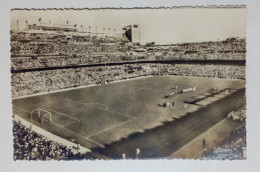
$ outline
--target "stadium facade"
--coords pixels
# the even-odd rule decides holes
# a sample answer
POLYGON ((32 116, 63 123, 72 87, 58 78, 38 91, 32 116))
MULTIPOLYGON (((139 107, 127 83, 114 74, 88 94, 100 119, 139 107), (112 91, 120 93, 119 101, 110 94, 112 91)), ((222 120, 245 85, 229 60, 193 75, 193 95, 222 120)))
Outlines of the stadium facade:
POLYGON ((123 28, 124 31, 125 29, 125 35, 131 42, 136 43, 140 43, 140 25, 136 25, 136 24, 134 25, 130 25, 123 28))
MULTIPOLYGON (((153 42, 146 45, 137 45, 140 41, 140 25, 130 25, 123 28, 124 33, 119 35, 104 33, 91 34, 77 31, 76 26, 70 25, 33 24, 28 26, 25 32, 11 32, 11 50, 13 111, 15 123, 13 128, 19 132, 14 134, 15 139, 14 159, 71 159, 92 158, 89 154, 82 155, 78 153, 68 157, 66 150, 62 156, 55 157, 41 153, 37 155, 32 151, 27 155, 23 155, 23 145, 19 146, 20 133, 24 133, 24 129, 19 122, 19 117, 49 132, 90 149, 100 158, 106 157, 117 159, 124 155, 128 158, 136 158, 135 150, 139 150, 138 158, 151 158, 166 157, 180 149, 227 117, 227 113, 235 109, 237 110, 231 113, 232 118, 241 120, 231 124, 235 128, 245 124, 245 98, 245 60, 246 44, 245 39, 234 38, 215 42, 189 43, 170 45, 157 45, 153 42), (214 112, 215 107, 220 107, 218 112, 214 112), (191 128, 194 132, 186 132, 191 128), (167 94, 171 96, 164 100, 167 94), (126 80, 129 82, 117 82, 126 80), (229 101, 229 107, 225 106, 229 101), (217 63, 218 59, 223 61, 217 63), (216 91, 208 92, 212 89, 216 91), (163 106, 164 101, 167 106, 163 106), (241 108, 244 113, 240 113, 241 108)), ((204 140, 210 149, 215 143, 209 144, 213 137, 204 140)), ((243 144, 234 146, 245 148, 245 138, 243 138, 243 144)), ((35 140, 43 140, 46 138, 38 135, 35 140)), ((216 136, 215 140, 223 139, 216 136)), ((191 154, 188 158, 194 158, 191 154)))
POLYGON ((54 31, 69 32, 76 32, 78 31, 75 24, 74 26, 72 25, 63 25, 57 24, 59 25, 55 24, 42 24, 36 25, 38 24, 31 24, 33 25, 28 24, 28 30, 34 30, 49 31, 54 31))

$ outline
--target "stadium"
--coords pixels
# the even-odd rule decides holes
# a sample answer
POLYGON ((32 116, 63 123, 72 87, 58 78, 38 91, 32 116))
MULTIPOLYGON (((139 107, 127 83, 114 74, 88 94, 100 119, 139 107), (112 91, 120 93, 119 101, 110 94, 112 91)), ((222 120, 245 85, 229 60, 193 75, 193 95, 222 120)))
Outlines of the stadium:
POLYGON ((226 144, 230 138, 235 144, 232 151, 233 156, 224 158, 245 159, 245 95, 246 43, 245 38, 230 37, 224 40, 203 42, 180 43, 165 45, 158 45, 153 42, 145 44, 140 44, 140 26, 136 24, 123 27, 119 34, 115 28, 103 28, 100 33, 94 29, 84 32, 81 25, 77 30, 78 25, 42 23, 43 18, 39 18, 37 24, 29 24, 26 20, 26 28, 22 30, 18 29, 11 30, 11 62, 14 129, 14 159, 40 160, 97 159, 131 159, 170 158, 206 158, 211 157, 215 147, 226 144), (212 133, 212 130, 220 130, 220 126, 225 128, 220 135, 212 136, 209 140, 202 135, 212 133), (194 155, 187 155, 185 151, 191 149, 196 150, 194 155))

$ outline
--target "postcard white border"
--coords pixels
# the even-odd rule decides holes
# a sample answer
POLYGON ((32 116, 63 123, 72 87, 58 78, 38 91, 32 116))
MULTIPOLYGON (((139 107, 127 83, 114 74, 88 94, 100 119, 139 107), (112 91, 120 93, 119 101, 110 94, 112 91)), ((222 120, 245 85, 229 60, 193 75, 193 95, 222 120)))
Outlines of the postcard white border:
POLYGON ((112 0, 108 1, 98 0, 93 1, 87 0, 29 0, 14 0, 10 1, 6 0, 2 0, 0 10, 0 60, 0 79, 0 98, 1 96, 0 105, 0 171, 17 171, 21 172, 24 171, 28 172, 33 171, 46 171, 50 172, 55 171, 71 172, 78 171, 132 171, 134 172, 139 171, 256 171, 260 170, 259 160, 260 130, 260 65, 260 22, 259 18, 260 14, 260 1, 230 0, 202 0, 198 1, 190 0, 176 0, 172 1, 154 0, 112 0), (107 8, 105 7, 113 8, 156 7, 191 6, 202 6, 212 5, 246 5, 247 11, 247 69, 246 73, 247 87, 247 113, 248 117, 247 122, 247 130, 248 134, 247 139, 247 153, 248 159, 241 161, 218 161, 182 160, 151 160, 135 161, 131 160, 109 161, 57 161, 43 162, 13 161, 12 157, 13 153, 12 130, 12 119, 10 81, 11 83, 10 66, 10 41, 9 32, 10 20, 9 15, 10 9, 17 8, 107 8))

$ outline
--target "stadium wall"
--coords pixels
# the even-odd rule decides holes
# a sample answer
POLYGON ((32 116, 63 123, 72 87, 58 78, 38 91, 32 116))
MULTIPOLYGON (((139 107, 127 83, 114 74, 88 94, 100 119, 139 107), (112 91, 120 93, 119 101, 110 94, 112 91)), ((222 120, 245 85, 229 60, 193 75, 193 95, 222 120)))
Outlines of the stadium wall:
MULTIPOLYGON (((17 115, 14 115, 14 121, 19 122, 25 126, 25 127, 30 128, 37 133, 53 141, 64 144, 66 146, 72 146, 77 147, 78 145, 74 143, 62 138, 47 131, 29 122, 17 115)), ((91 152, 91 150, 80 145, 79 153, 80 152, 82 153, 91 152)))
POLYGON ((218 65, 219 64, 224 65, 228 65, 245 66, 246 62, 245 60, 154 60, 145 60, 141 61, 131 61, 127 62, 109 63, 90 64, 83 65, 79 65, 63 66, 52 67, 40 68, 22 69, 11 69, 11 73, 29 72, 38 71, 54 70, 61 69, 77 68, 86 67, 105 66, 121 65, 126 64, 136 64, 140 63, 141 64, 148 63, 152 64, 152 63, 171 64, 214 64, 218 65))

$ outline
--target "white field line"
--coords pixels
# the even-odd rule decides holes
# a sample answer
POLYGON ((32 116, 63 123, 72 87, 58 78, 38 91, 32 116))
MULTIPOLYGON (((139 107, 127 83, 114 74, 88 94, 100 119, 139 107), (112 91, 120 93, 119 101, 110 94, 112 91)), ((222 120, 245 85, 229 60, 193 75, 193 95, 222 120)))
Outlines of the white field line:
MULTIPOLYGON (((31 112, 30 112, 24 109, 17 106, 13 105, 13 107, 17 108, 25 112, 26 112, 31 115, 33 113, 31 112)), ((33 111, 34 111, 34 110, 33 109, 33 111)))
POLYGON ((81 135, 69 129, 63 127, 63 126, 53 123, 55 125, 63 129, 71 132, 78 136, 79 136, 85 139, 98 145, 102 147, 103 149, 105 146, 95 141, 90 139, 87 137, 81 135))
MULTIPOLYGON (((106 105, 107 109, 101 108, 97 106, 92 105, 90 105, 94 103, 84 103, 75 101, 68 99, 62 99, 68 101, 69 101, 80 104, 93 107, 101 110, 108 111, 109 111, 107 106, 106 105)), ((102 103, 102 105, 103 105, 103 104, 102 103)))
MULTIPOLYGON (((125 124, 134 120, 138 119, 138 118, 125 114, 118 112, 116 113, 118 114, 119 114, 123 116, 126 116, 131 118, 133 118, 129 120, 121 123, 117 125, 106 129, 93 134, 89 136, 86 136, 89 138, 95 135, 97 135, 109 130, 113 129, 114 128, 125 124)), ((89 103, 83 103, 67 99, 64 99, 75 103, 76 103, 84 105, 87 105, 88 107, 89 103)), ((95 108, 97 108, 103 110, 105 109, 95 107, 97 106, 89 105, 95 108)), ((108 110, 104 110, 107 111, 114 113, 115 113, 115 112, 108 110)))
MULTIPOLYGON (((12 96, 12 98, 13 100, 18 99, 24 98, 37 96, 42 95, 50 94, 52 93, 63 92, 73 90, 85 88, 98 86, 103 85, 105 84, 91 84, 89 85, 83 85, 75 87, 59 89, 57 90, 53 90, 48 92, 44 91, 46 92, 41 92, 27 95, 17 96, 18 97, 12 96)), ((146 78, 153 77, 152 75, 150 76, 142 76, 134 78, 118 80, 109 82, 109 84, 116 83, 125 82, 127 81, 141 79, 146 78)))
POLYGON ((106 129, 93 134, 89 136, 86 136, 89 138, 96 135, 100 134, 104 132, 112 129, 125 124, 137 119, 138 118, 134 119, 131 119, 125 122, 121 123, 117 125, 106 129))
POLYGON ((81 121, 74 121, 76 122, 72 122, 68 124, 62 126, 62 127, 66 127, 72 124, 80 122, 81 121))
MULTIPOLYGON (((164 144, 154 151, 148 154, 148 156, 152 154, 153 153, 157 152, 161 149, 166 146, 170 143, 174 141, 180 137, 193 130, 199 126, 200 125, 202 124, 198 124, 196 125, 185 131, 185 132, 173 139, 164 144)), ((206 119, 208 120, 203 120, 203 122, 206 122, 212 119, 206 119)))
MULTIPOLYGON (((124 114, 120 112, 116 112, 117 113, 123 116, 129 117, 133 119, 139 119, 136 117, 134 117, 130 115, 124 114)), ((113 111, 109 111, 112 112, 113 112, 113 111)), ((115 113, 115 112, 114 112, 114 113, 115 113)))
MULTIPOLYGON (((64 144, 64 145, 69 146, 77 146, 77 144, 61 137, 50 132, 41 128, 38 126, 30 122, 16 114, 13 114, 16 116, 13 119, 16 121, 20 121, 22 124, 28 128, 31 126, 31 129, 37 133, 43 136, 48 138, 53 141, 64 144)), ((83 153, 87 152, 91 152, 91 150, 81 145, 80 144, 80 149, 79 151, 83 153)))
POLYGON ((168 93, 173 90, 166 91, 154 89, 140 88, 137 90, 148 90, 155 91, 159 92, 168 93))
MULTIPOLYGON (((30 97, 32 97, 36 96, 49 94, 54 93, 67 91, 72 90, 85 88, 89 87, 93 87, 101 85, 104 85, 102 84, 91 84, 89 85, 83 85, 76 87, 66 88, 55 90, 54 90, 47 92, 42 92, 33 94, 18 96, 12 96, 12 98, 13 100, 18 99, 30 97)), ((155 75, 151 75, 147 76, 141 76, 134 78, 118 80, 109 82, 109 84, 125 82, 127 81, 143 79, 143 78, 156 77, 155 75)), ((227 80, 232 81, 236 80, 240 81, 244 81, 246 80, 236 79, 218 78, 210 78, 211 79, 223 81, 221 80, 227 80)), ((184 76, 168 75, 164 75, 162 76, 167 76, 179 78, 186 77, 191 77, 189 76, 184 76)), ((210 79, 206 77, 196 76, 191 76, 194 78, 208 79, 210 79)))
POLYGON ((30 114, 32 113, 24 109, 14 105, 12 106, 14 107, 28 113, 30 114))
POLYGON ((72 100, 68 99, 63 99, 65 100, 80 104, 88 106, 92 106, 92 107, 106 111, 108 111, 114 113, 120 114, 120 115, 129 117, 133 119, 137 119, 138 118, 129 115, 118 112, 114 112, 110 110, 105 110, 107 109, 100 108, 96 106, 90 105, 88 103, 84 103, 72 100))
MULTIPOLYGON (((100 144, 101 143, 95 142, 95 141, 81 135, 73 131, 63 127, 63 126, 57 124, 53 122, 52 123, 52 124, 61 128, 63 128, 63 129, 71 132, 74 133, 74 134, 84 138, 85 139, 94 143, 102 147, 103 149, 104 147, 104 145, 100 144)), ((26 112, 30 114, 31 112, 28 111, 19 107, 13 105, 13 106, 26 112)))
POLYGON ((81 120, 78 119, 65 114, 54 110, 52 109, 48 109, 46 110, 53 111, 54 112, 62 115, 70 118, 78 121, 79 122, 81 120))
MULTIPOLYGON (((62 115, 66 116, 72 119, 77 120, 78 123, 80 120, 76 118, 72 117, 60 112, 55 111, 51 109, 45 109, 47 110, 54 111, 52 112, 58 113, 62 115)), ((14 107, 19 109, 30 114, 32 113, 24 109, 17 106, 13 105, 14 107)))
POLYGON ((110 108, 106 105, 101 103, 92 102, 94 103, 84 103, 87 104, 91 104, 89 105, 93 104, 91 105, 95 104, 99 104, 105 106, 107 108, 104 110, 108 110, 110 108))

